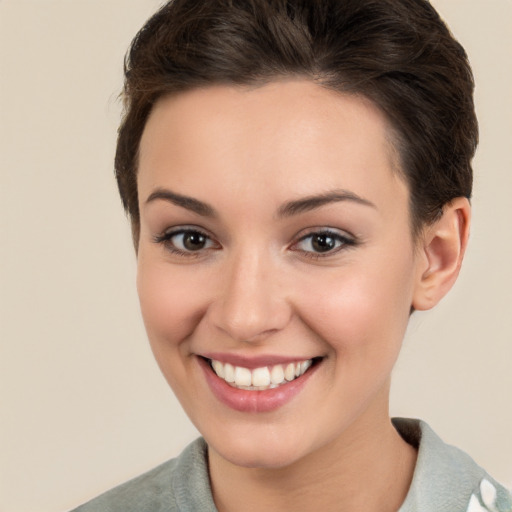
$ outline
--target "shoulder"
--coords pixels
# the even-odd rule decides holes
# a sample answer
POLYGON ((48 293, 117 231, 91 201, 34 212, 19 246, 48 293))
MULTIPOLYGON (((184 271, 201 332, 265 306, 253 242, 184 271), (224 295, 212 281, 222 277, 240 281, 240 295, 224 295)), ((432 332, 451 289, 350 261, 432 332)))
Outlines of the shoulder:
POLYGON ((442 441, 424 421, 396 418, 392 420, 395 427, 405 440, 418 448, 418 458, 410 489, 400 512, 512 512, 512 495, 496 481, 468 455, 461 450, 442 441))
POLYGON ((206 457, 206 445, 203 439, 198 439, 189 445, 178 458, 170 460, 147 472, 103 494, 71 512, 168 512, 195 510, 214 511, 208 477, 206 457))
POLYGON ((153 511, 164 510, 160 506, 161 503, 166 503, 167 509, 174 510, 174 500, 172 494, 172 483, 176 465, 176 458, 164 463, 157 467, 129 481, 110 490, 87 503, 77 508, 72 512, 98 512, 145 511, 153 511))

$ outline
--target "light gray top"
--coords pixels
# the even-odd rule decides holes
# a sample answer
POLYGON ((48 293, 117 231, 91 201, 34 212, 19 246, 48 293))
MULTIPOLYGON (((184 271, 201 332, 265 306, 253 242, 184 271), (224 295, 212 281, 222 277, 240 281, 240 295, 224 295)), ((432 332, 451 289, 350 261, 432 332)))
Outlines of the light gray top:
MULTIPOLYGON (((418 457, 412 483, 405 501, 398 512, 512 512, 512 495, 495 481, 464 452, 443 442, 424 421, 395 418, 392 423, 404 439, 410 444, 418 448, 418 457)), ((200 437, 188 446, 178 458, 169 461, 138 477, 107 492, 74 510, 73 512, 217 512, 212 496, 209 480, 207 462, 207 449, 205 441, 200 437)))

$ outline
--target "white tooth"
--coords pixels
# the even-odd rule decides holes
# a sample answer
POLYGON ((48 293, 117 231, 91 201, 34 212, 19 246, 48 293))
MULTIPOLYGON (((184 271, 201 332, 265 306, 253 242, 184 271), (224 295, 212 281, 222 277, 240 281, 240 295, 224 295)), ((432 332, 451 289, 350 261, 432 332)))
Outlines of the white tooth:
POLYGON ((300 374, 301 368, 301 363, 296 363, 295 366, 295 375, 296 377, 300 376, 301 372, 300 374))
POLYGON ((284 370, 282 365, 275 365, 272 369, 270 373, 270 376, 272 384, 281 384, 285 379, 284 370))
POLYGON ((295 365, 292 363, 291 363, 287 365, 285 370, 284 373, 285 378, 287 381, 291 381, 294 380, 295 376, 295 365))
POLYGON ((307 360, 305 361, 300 363, 300 373, 301 375, 304 374, 311 365, 312 364, 312 360, 307 360))
POLYGON ((257 368, 252 371, 252 385, 257 387, 266 386, 270 385, 270 373, 267 367, 260 367, 262 368, 257 368))
POLYGON ((251 386, 251 372, 248 368, 238 367, 235 367, 234 378, 235 382, 237 386, 251 386))
POLYGON ((223 365, 220 361, 212 360, 211 364, 215 372, 220 378, 224 378, 224 370, 223 365))
POLYGON ((235 382, 235 370, 234 368, 231 364, 227 363, 224 366, 224 380, 231 383, 235 382))

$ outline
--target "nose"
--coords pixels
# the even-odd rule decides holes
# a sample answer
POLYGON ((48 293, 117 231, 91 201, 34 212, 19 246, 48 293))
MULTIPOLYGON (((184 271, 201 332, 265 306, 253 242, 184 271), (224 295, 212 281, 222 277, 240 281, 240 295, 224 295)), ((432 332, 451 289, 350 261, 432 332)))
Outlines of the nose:
POLYGON ((220 292, 215 301, 211 303, 208 312, 209 319, 216 328, 236 341, 256 343, 281 330, 288 324, 292 315, 292 309, 285 295, 286 288, 282 286, 280 269, 260 253, 248 251, 230 261, 225 272, 220 277, 220 292))

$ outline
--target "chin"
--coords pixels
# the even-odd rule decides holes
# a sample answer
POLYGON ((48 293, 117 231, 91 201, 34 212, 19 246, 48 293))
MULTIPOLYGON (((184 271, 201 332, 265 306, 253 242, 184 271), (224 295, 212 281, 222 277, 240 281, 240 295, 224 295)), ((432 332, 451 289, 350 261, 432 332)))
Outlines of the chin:
POLYGON ((240 467, 251 468, 279 469, 292 465, 309 453, 308 447, 304 447, 300 438, 292 433, 285 435, 277 428, 269 427, 260 432, 253 428, 247 432, 229 433, 225 430, 222 437, 216 436, 209 438, 205 436, 208 445, 220 456, 232 464, 240 467))
POLYGON ((263 447, 249 444, 243 447, 237 446, 223 446, 218 451, 215 446, 211 446, 220 456, 232 464, 237 466, 246 468, 275 469, 283 468, 291 465, 299 459, 300 457, 296 449, 289 450, 285 449, 276 450, 273 446, 263 447))

